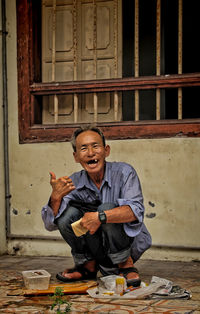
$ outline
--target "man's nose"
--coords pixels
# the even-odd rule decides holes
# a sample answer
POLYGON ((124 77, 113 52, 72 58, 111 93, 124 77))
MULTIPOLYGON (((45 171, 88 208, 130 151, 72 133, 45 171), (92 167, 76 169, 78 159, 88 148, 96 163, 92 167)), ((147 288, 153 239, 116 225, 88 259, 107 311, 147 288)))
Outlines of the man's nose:
POLYGON ((92 146, 89 146, 88 149, 88 155, 90 156, 94 155, 94 150, 92 146))

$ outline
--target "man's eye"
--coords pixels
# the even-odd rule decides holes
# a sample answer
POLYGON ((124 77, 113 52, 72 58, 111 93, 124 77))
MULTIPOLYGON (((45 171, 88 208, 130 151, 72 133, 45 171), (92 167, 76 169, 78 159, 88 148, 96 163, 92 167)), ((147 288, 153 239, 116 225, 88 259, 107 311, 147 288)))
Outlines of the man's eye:
POLYGON ((94 144, 93 147, 94 148, 98 148, 100 146, 98 144, 94 144))
POLYGON ((82 151, 86 151, 86 147, 82 147, 81 150, 82 151))

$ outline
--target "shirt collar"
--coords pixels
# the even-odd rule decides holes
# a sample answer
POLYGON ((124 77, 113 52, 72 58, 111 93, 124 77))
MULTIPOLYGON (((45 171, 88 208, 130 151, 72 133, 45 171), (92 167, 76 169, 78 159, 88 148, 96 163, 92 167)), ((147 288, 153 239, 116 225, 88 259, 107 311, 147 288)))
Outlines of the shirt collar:
POLYGON ((111 164, 110 162, 106 162, 105 172, 104 176, 103 183, 106 182, 107 182, 109 187, 111 187, 111 164))
MULTIPOLYGON (((90 189, 92 188, 92 186, 89 178, 86 171, 85 170, 81 170, 82 174, 79 180, 79 182, 76 188, 79 189, 83 188, 84 186, 90 189)), ((107 162, 106 163, 105 172, 102 184, 102 187, 104 183, 107 182, 109 187, 111 187, 111 163, 107 162)))

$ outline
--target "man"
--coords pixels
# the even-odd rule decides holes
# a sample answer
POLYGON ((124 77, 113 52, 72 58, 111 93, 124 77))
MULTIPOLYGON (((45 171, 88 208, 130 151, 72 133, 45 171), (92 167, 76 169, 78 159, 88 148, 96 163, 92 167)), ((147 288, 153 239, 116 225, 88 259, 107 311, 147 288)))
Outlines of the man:
POLYGON ((85 128, 80 128, 75 131, 72 139, 73 155, 76 162, 81 164, 84 170, 74 173, 70 177, 64 176, 58 179, 53 172, 50 171, 52 191, 49 203, 42 210, 42 216, 46 229, 50 231, 58 229, 65 241, 69 244, 73 258, 74 258, 75 268, 66 270, 56 275, 58 279, 65 282, 95 278, 99 269, 103 275, 118 274, 125 277, 128 285, 139 286, 141 281, 137 270, 133 264, 151 244, 151 237, 143 222, 144 213, 143 198, 140 183, 136 172, 132 166, 122 162, 107 162, 106 159, 110 153, 110 146, 105 143, 105 139, 103 133, 96 127, 89 126, 85 128), (79 220, 83 228, 88 232, 78 238, 74 233, 71 224, 79 220))

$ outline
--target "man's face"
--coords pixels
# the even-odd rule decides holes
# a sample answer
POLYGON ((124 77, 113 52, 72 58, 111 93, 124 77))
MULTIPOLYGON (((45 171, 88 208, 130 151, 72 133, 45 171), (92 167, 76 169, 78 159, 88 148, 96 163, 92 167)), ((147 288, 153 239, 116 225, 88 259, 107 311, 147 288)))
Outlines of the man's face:
POLYGON ((77 136, 76 141, 76 152, 74 152, 74 157, 76 162, 80 163, 84 169, 88 172, 89 175, 94 175, 103 174, 104 170, 105 157, 109 156, 110 150, 110 148, 107 144, 104 148, 103 142, 101 136, 97 133, 93 131, 88 130, 83 132, 77 136))

